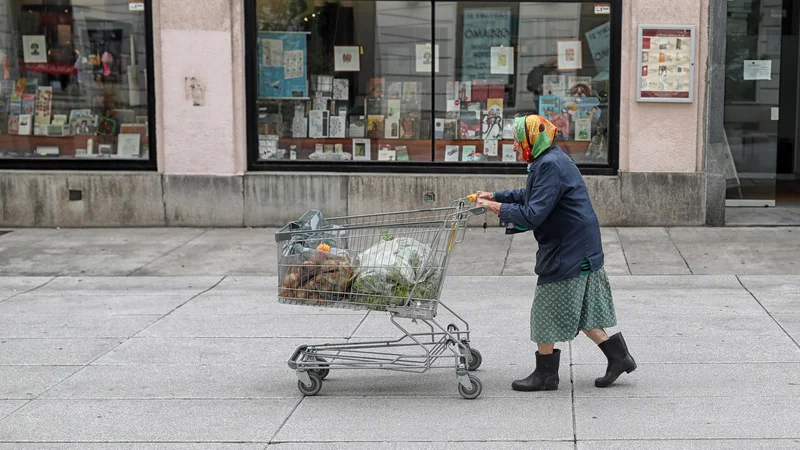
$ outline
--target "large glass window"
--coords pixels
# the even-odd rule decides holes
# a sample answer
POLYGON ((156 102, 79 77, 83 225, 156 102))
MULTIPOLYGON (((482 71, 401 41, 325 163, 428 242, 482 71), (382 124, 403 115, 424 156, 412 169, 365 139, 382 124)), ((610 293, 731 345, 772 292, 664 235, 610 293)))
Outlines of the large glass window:
POLYGON ((149 2, 102 0, 6 0, 0 7, 0 58, 3 62, 3 73, 0 79, 0 168, 23 163, 25 167, 47 166, 49 160, 60 166, 66 161, 73 167, 126 167, 155 168, 150 129, 151 120, 148 85, 148 27, 149 2))
POLYGON ((518 115, 536 113, 546 117, 559 127, 559 144, 579 165, 611 168, 616 141, 610 127, 617 102, 611 91, 619 64, 611 63, 619 56, 611 43, 619 24, 612 23, 614 2, 467 2, 254 0, 255 18, 249 41, 250 48, 251 168, 291 167, 329 170, 371 167, 378 170, 401 170, 405 167, 434 171, 516 171, 525 169, 513 151, 512 119, 518 115))

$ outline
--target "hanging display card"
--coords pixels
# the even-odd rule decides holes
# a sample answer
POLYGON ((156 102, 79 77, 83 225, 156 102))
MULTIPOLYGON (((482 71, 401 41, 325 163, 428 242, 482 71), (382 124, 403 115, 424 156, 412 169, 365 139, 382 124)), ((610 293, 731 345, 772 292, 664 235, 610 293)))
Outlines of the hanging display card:
MULTIPOLYGON (((511 48, 511 40, 512 16, 511 9, 507 7, 480 7, 478 8, 464 8, 463 13, 462 57, 463 62, 461 79, 465 81, 490 78, 493 73, 513 73, 513 66, 510 72, 493 72, 494 64, 492 47, 505 48, 497 54, 505 53, 507 65, 513 65, 513 48, 511 48), (511 52, 511 58, 508 58, 509 48, 511 52)), ((502 70, 508 70, 507 66, 502 70)))
POLYGON ((557 41, 558 70, 582 70, 583 68, 582 41, 557 41))
POLYGON ((258 56, 259 66, 259 97, 264 98, 303 98, 308 97, 307 86, 307 63, 306 59, 307 51, 306 47, 307 33, 303 32, 265 32, 259 34, 258 56))
POLYGON ((694 99, 694 70, 696 35, 696 28, 692 25, 639 25, 638 42, 638 74, 637 101, 644 102, 676 102, 691 103, 694 99))

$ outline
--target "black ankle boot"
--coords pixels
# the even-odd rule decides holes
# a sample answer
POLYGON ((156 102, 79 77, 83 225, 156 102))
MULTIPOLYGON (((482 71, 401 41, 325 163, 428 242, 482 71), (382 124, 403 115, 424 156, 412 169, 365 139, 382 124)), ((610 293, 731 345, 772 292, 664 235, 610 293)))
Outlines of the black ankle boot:
POLYGON ((524 379, 512 382, 512 388, 516 391, 524 391, 528 392, 544 390, 558 390, 559 379, 560 350, 554 350, 554 353, 550 355, 542 355, 536 352, 536 369, 531 375, 524 379))
POLYGON ((637 368, 636 362, 630 354, 624 339, 620 332, 610 337, 608 341, 598 345, 608 359, 608 364, 605 376, 595 380, 595 387, 607 387, 614 383, 622 373, 630 373, 637 368))

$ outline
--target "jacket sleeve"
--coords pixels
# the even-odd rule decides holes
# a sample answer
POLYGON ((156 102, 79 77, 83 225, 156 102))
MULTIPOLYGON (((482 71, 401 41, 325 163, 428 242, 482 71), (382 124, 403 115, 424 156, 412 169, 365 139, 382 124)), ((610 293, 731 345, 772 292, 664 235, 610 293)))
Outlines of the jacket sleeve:
POLYGON ((499 217, 501 222, 510 223, 534 229, 538 228, 551 212, 561 197, 563 188, 560 172, 557 163, 548 162, 541 165, 536 171, 530 199, 526 204, 502 204, 499 217))
POLYGON ((525 197, 525 188, 515 190, 511 190, 495 192, 494 195, 494 200, 500 203, 504 203, 523 204, 525 197))

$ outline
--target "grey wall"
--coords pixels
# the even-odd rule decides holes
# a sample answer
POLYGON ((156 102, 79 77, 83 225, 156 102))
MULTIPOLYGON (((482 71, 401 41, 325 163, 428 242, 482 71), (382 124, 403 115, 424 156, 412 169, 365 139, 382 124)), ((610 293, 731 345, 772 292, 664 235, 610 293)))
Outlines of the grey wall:
POLYGON ((721 0, 709 1, 709 48, 707 66, 706 98, 705 103, 707 112, 704 135, 704 170, 707 175, 706 199, 707 211, 707 224, 713 226, 722 226, 725 222, 726 177, 725 168, 729 152, 728 143, 725 136, 724 123, 725 71, 727 11, 727 2, 721 0))
MULTIPOLYGON (((0 227, 91 227, 194 226, 205 227, 280 226, 297 218, 308 209, 319 209, 329 216, 352 215, 445 206, 451 201, 479 190, 495 191, 521 187, 525 181, 525 176, 456 175, 322 174, 296 173, 254 173, 236 177, 169 175, 150 173, 86 172, 46 172, 0 171, 0 227), (81 195, 81 200, 70 200, 70 189, 81 195), (435 194, 435 201, 425 204, 426 193, 435 194)), ((622 173, 613 177, 586 177, 586 182, 601 223, 606 226, 698 226, 707 223, 706 203, 709 181, 705 174, 643 173, 622 173)), ((496 217, 490 217, 489 224, 493 226, 500 224, 496 217)))

